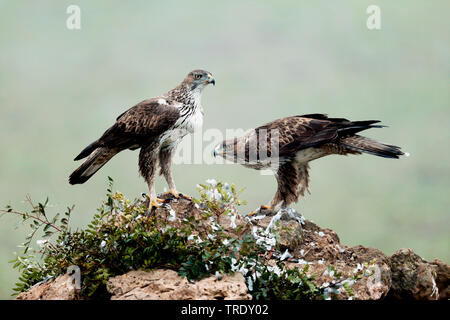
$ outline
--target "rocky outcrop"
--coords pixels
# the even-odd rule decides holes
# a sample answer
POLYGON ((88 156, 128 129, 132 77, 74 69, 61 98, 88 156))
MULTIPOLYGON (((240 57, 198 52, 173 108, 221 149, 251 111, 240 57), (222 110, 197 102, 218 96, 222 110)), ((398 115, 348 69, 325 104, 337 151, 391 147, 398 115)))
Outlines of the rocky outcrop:
POLYGON ((16 298, 18 300, 72 300, 76 299, 78 291, 74 284, 73 278, 69 274, 65 274, 58 277, 52 281, 48 281, 41 283, 37 284, 28 290, 19 294, 16 298))
POLYGON ((108 282, 107 288, 112 295, 111 300, 179 300, 183 299, 188 300, 250 300, 251 296, 248 292, 245 280, 241 273, 237 273, 220 277, 212 276, 193 283, 188 282, 185 278, 180 277, 174 270, 159 269, 148 272, 142 271, 132 271, 123 275, 111 278, 108 282))
POLYGON ((430 300, 445 299, 450 299, 450 266, 437 259, 433 262, 428 262, 424 260, 410 249, 401 249, 389 257, 389 264, 392 271, 392 284, 390 292, 390 297, 400 299, 430 300))
MULTIPOLYGON (((377 300, 386 298, 393 299, 450 299, 450 265, 436 259, 433 263, 425 261, 409 249, 401 249, 389 257, 374 248, 359 246, 344 246, 335 231, 318 226, 290 209, 277 212, 261 212, 250 217, 245 217, 235 214, 219 216, 217 220, 227 234, 237 239, 251 233, 258 243, 266 247, 265 263, 275 268, 280 260, 288 268, 304 268, 308 265, 307 273, 315 276, 315 282, 323 288, 330 298, 346 299, 377 300), (331 284, 342 283, 338 290, 331 284)), ((228 275, 211 276, 193 283, 179 276, 176 271, 163 269, 148 271, 135 270, 109 279, 107 289, 113 300, 138 299, 251 299, 245 280, 240 272, 228 275)), ((171 199, 166 206, 161 207, 151 212, 161 221, 165 221, 173 227, 180 228, 185 219, 192 217, 201 222, 195 232, 199 235, 208 233, 211 228, 209 220, 201 219, 202 208, 188 199, 171 199)), ((77 293, 70 284, 70 278, 64 274, 53 281, 38 285, 19 295, 16 299, 74 299, 77 293)), ((121 223, 119 214, 114 223, 121 223)))
MULTIPOLYGON (((386 297, 391 287, 391 272, 388 258, 380 251, 373 248, 360 246, 348 247, 340 243, 339 237, 333 230, 319 227, 311 221, 299 219, 291 219, 282 216, 274 229, 283 230, 280 234, 281 238, 278 242, 278 247, 287 256, 284 260, 288 268, 309 266, 308 274, 314 275, 317 285, 326 286, 337 281, 336 274, 341 274, 341 278, 346 279, 354 294, 353 299, 370 300, 377 300, 386 297), (357 273, 362 274, 358 279, 351 279, 357 273), (335 270, 328 270, 331 264, 335 270), (287 230, 293 230, 290 235, 287 230)), ((256 226, 266 231, 275 218, 269 215, 259 217, 255 216, 256 226)), ((348 299, 350 294, 343 288, 334 293, 338 299, 348 299)), ((284 257, 272 256, 268 263, 274 264, 276 260, 284 257)))

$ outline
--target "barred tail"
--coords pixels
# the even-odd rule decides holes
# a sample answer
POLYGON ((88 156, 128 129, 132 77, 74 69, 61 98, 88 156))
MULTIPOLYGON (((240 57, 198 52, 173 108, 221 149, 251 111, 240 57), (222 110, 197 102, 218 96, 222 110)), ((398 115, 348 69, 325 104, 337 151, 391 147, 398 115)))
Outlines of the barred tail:
POLYGON ((85 182, 92 176, 118 152, 118 151, 114 149, 110 149, 106 147, 101 147, 94 150, 80 166, 70 175, 69 180, 69 184, 81 184, 85 182))
POLYGON ((409 154, 402 152, 400 147, 392 145, 384 144, 380 142, 373 140, 369 138, 357 135, 344 138, 339 143, 348 149, 378 156, 388 158, 393 158, 397 159, 403 155, 409 156, 409 154))

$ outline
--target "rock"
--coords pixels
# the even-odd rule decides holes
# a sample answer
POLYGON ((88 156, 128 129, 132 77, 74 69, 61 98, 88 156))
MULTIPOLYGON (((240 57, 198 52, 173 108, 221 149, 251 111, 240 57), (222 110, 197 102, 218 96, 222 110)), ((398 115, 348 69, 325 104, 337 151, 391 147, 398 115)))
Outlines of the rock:
MULTIPOLYGON (((352 299, 377 300, 386 298, 395 299, 450 299, 450 265, 436 259, 432 262, 427 262, 409 249, 401 249, 389 257, 374 248, 359 246, 348 247, 342 244, 337 234, 333 230, 321 227, 303 217, 291 209, 277 212, 269 211, 261 211, 255 216, 247 217, 237 214, 224 214, 216 217, 214 225, 209 218, 203 220, 204 213, 201 208, 186 197, 175 199, 169 195, 164 195, 167 201, 166 205, 152 210, 150 214, 160 223, 162 228, 168 224, 180 231, 186 221, 197 221, 193 235, 207 237, 218 224, 222 227, 225 234, 233 238, 242 239, 250 233, 260 241, 271 240, 266 246, 267 251, 263 258, 267 265, 275 266, 280 260, 288 268, 303 268, 308 264, 308 274, 313 275, 317 284, 330 289, 330 284, 347 282, 353 294, 352 299)), ((251 299, 244 277, 238 272, 232 275, 213 276, 194 282, 190 282, 179 276, 175 270, 158 269, 151 271, 133 271, 109 279, 107 289, 113 300, 144 299, 251 299)), ((76 299, 76 292, 70 284, 68 276, 64 275, 51 282, 42 283, 19 295, 16 299, 76 299)), ((106 223, 127 224, 132 228, 137 222, 120 212, 111 216, 112 221, 106 223)), ((339 290, 329 291, 333 298, 347 299, 351 296, 342 285, 339 290)), ((151 219, 147 215, 140 219, 151 219)))
POLYGON ((28 290, 19 294, 16 298, 18 300, 73 300, 77 298, 78 289, 77 291, 73 283, 73 278, 67 274, 65 274, 57 277, 54 281, 50 281, 35 285, 28 290))
POLYGON ((450 266, 436 259, 432 264, 424 260, 410 249, 401 249, 390 256, 390 265, 392 272, 392 285, 390 293, 390 298, 403 299, 428 300, 449 299, 450 266))
POLYGON ((119 276, 110 278, 107 285, 107 289, 112 295, 111 300, 218 300, 250 300, 252 296, 248 294, 244 278, 241 273, 236 273, 232 275, 225 275, 219 280, 215 275, 193 283, 188 282, 185 278, 180 277, 174 270, 158 269, 149 272, 143 271, 132 271, 126 274, 119 276))
POLYGON ((291 252, 295 250, 302 243, 303 231, 302 225, 298 222, 293 220, 289 221, 284 221, 280 221, 278 226, 280 238, 278 242, 278 245, 281 251, 283 251, 287 249, 291 252))
POLYGON ((439 299, 442 300, 446 300, 450 299, 450 266, 442 261, 438 260, 440 259, 435 259, 434 261, 429 264, 431 264, 436 266, 437 267, 436 272, 437 277, 436 278, 436 284, 438 288, 439 292, 439 299))

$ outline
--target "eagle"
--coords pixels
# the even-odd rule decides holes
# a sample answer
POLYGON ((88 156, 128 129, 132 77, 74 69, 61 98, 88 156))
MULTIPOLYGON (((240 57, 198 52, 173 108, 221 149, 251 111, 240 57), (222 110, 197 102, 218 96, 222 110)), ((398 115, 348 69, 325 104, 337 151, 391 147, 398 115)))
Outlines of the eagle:
POLYGON ((241 137, 225 140, 214 148, 214 156, 219 156, 231 161, 253 169, 260 170, 264 169, 273 171, 278 184, 277 190, 271 202, 267 205, 262 205, 258 210, 276 210, 280 208, 285 208, 298 201, 299 196, 304 196, 305 191, 309 191, 309 162, 325 156, 335 154, 339 155, 358 154, 364 153, 386 158, 398 159, 401 155, 409 155, 401 151, 400 147, 379 142, 357 134, 362 131, 373 128, 386 127, 378 124, 380 120, 352 121, 342 118, 330 118, 325 114, 308 114, 283 118, 270 122, 259 127, 248 131, 241 137))
POLYGON ((102 136, 84 148, 74 160, 87 159, 68 177, 71 185, 84 183, 109 161, 113 157, 120 152, 127 149, 132 150, 140 149, 138 163, 140 175, 145 179, 149 189, 149 208, 160 206, 165 201, 157 197, 155 187, 155 174, 159 163, 160 169, 159 174, 163 175, 169 187, 169 193, 178 198, 182 195, 177 191, 172 173, 171 166, 172 159, 177 146, 185 135, 194 132, 202 127, 204 112, 201 103, 202 90, 209 84, 215 85, 215 80, 211 73, 203 70, 195 70, 190 72, 178 86, 163 95, 145 100, 132 107, 118 116, 115 123, 104 132, 102 136))

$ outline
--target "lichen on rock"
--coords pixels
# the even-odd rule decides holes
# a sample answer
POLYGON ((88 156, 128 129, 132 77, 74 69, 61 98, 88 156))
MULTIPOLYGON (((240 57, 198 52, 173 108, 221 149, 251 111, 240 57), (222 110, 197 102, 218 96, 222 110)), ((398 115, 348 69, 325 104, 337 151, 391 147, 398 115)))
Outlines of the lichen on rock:
POLYGON ((334 230, 321 227, 291 209, 284 209, 277 212, 266 211, 250 216, 241 215, 238 211, 240 193, 234 186, 215 181, 199 185, 200 198, 191 200, 185 197, 176 198, 165 194, 166 204, 147 213, 145 199, 130 201, 110 187, 107 199, 86 230, 72 231, 62 227, 56 242, 42 243, 43 265, 32 264, 32 257, 19 257, 16 263, 22 272, 21 292, 16 299, 238 299, 346 299, 377 300, 386 298, 397 299, 449 299, 449 266, 442 261, 426 262, 408 249, 402 249, 388 257, 376 248, 343 245, 334 230), (81 268, 82 283, 81 290, 75 290, 65 272, 72 264, 81 268), (35 283, 50 277, 54 279, 40 284, 35 283))

